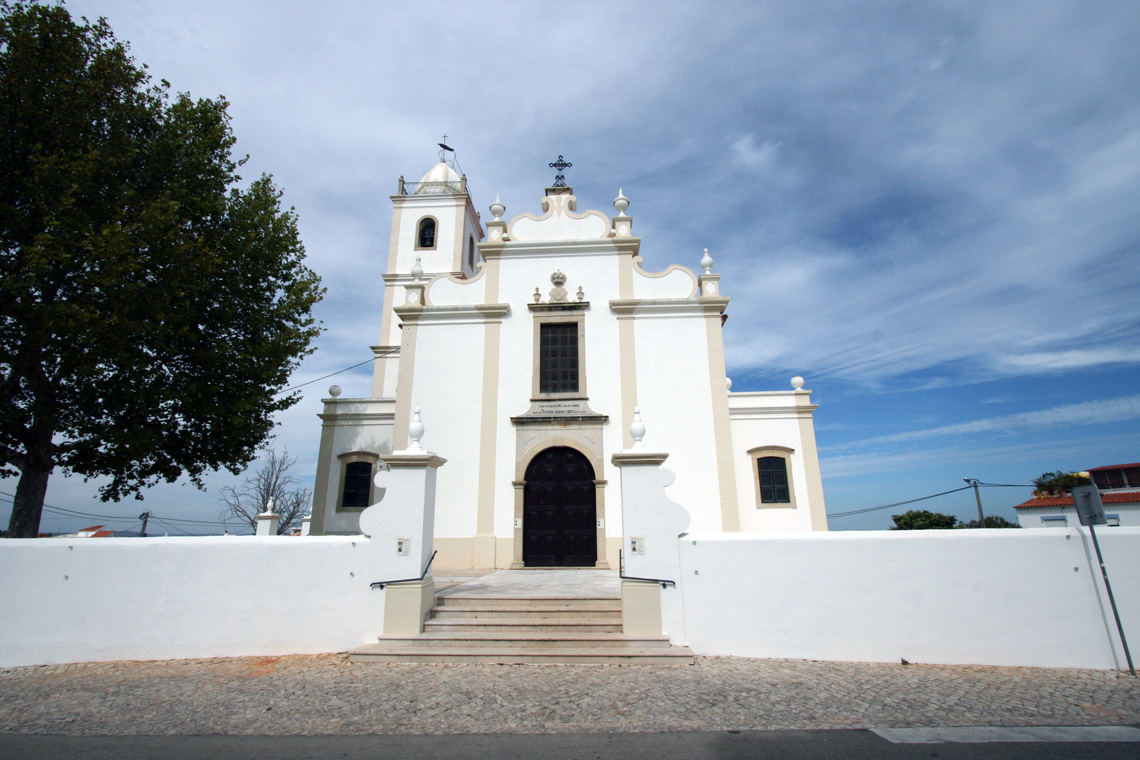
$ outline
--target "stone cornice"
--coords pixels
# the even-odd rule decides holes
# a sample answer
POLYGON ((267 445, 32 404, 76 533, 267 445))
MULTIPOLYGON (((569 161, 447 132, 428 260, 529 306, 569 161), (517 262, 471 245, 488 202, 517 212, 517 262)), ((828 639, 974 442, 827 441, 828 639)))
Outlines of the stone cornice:
POLYGON ((661 452, 639 451, 624 451, 613 454, 610 461, 616 466, 620 467, 626 465, 659 465, 665 462, 670 454, 661 452))
POLYGON ((730 301, 729 297, 702 297, 698 298, 662 299, 616 299, 609 302, 610 309, 620 316, 638 316, 659 313, 675 314, 679 313, 700 314, 722 314, 730 301))

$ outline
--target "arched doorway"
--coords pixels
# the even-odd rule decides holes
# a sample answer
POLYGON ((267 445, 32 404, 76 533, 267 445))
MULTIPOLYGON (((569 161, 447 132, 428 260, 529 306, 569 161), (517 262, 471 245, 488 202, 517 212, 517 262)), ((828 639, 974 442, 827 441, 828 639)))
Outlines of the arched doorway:
POLYGON ((596 503, 593 467, 584 455, 570 447, 552 447, 539 452, 526 469, 523 516, 523 561, 527 567, 557 566, 595 567, 597 559, 596 503))

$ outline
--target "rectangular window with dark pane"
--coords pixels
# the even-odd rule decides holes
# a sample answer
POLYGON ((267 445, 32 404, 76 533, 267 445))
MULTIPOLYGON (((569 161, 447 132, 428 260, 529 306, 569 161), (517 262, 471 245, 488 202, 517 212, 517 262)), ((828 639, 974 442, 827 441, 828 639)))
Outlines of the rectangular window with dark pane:
POLYGON ((756 460, 758 472, 761 499, 761 503, 790 503, 786 460, 781 457, 761 457, 756 460))
POLYGON ((369 507, 371 481, 372 477, 372 464, 368 462, 353 462, 346 465, 342 503, 342 507, 369 507))
POLYGON ((539 392, 544 394, 575 393, 579 390, 578 322, 570 323, 545 323, 540 325, 539 392))

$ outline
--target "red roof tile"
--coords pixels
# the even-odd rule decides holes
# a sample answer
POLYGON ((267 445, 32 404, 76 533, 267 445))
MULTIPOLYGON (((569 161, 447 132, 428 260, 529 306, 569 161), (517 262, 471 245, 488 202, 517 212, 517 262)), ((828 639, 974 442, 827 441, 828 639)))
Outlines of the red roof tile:
MULTIPOLYGON (((1041 507, 1074 506, 1074 500, 1070 496, 1031 499, 1014 507, 1015 509, 1041 507)), ((1140 492, 1136 491, 1117 493, 1100 493, 1102 503, 1107 504, 1132 503, 1140 503, 1140 492)))
POLYGON ((1131 463, 1129 464, 1123 464, 1104 466, 1093 468, 1089 468, 1086 472, 1092 472, 1108 470, 1136 468, 1140 467, 1140 463, 1131 463))

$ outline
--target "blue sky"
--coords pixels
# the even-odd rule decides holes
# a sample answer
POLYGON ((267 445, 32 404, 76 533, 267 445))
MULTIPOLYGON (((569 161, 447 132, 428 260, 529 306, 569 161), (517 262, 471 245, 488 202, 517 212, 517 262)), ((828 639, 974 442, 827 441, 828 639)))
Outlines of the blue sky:
MULTIPOLYGON (((499 194, 511 214, 535 210, 557 154, 573 162, 566 176, 584 207, 608 210, 619 186, 630 199, 647 269, 697 262, 707 246, 732 300, 725 335, 734 390, 780 389, 799 373, 813 390, 828 512, 849 511, 953 489, 967 476, 995 483, 1025 483, 1044 471, 1140 461, 1140 44, 1140 4, 1103 2, 599 3, 161 2, 70 0, 73 15, 104 16, 152 74, 195 96, 227 96, 247 179, 269 171, 298 212, 310 263, 329 288, 318 314, 327 330, 294 378, 299 384, 366 359, 378 334, 382 267, 397 176, 418 179, 436 159, 435 142, 447 132, 481 210, 499 194)), ((48 504, 95 513, 132 516, 145 508, 168 517, 217 520, 219 489, 240 479, 225 472, 210 477, 206 494, 181 485, 155 487, 144 501, 105 506, 92 498, 95 484, 56 474, 49 485, 48 504)), ((315 467, 320 400, 330 381, 320 381, 282 418, 276 441, 298 456, 299 473, 310 478, 315 467)), ((1029 490, 992 488, 982 491, 986 512, 1010 517, 1029 490)), ((971 491, 915 505, 968 518, 977 513, 971 491)), ((832 529, 884 529, 896 509, 831 521, 832 529)), ((347 397, 369 393, 366 367, 337 377, 347 397)), ((44 529, 75 528, 76 522, 52 518, 44 529)))

